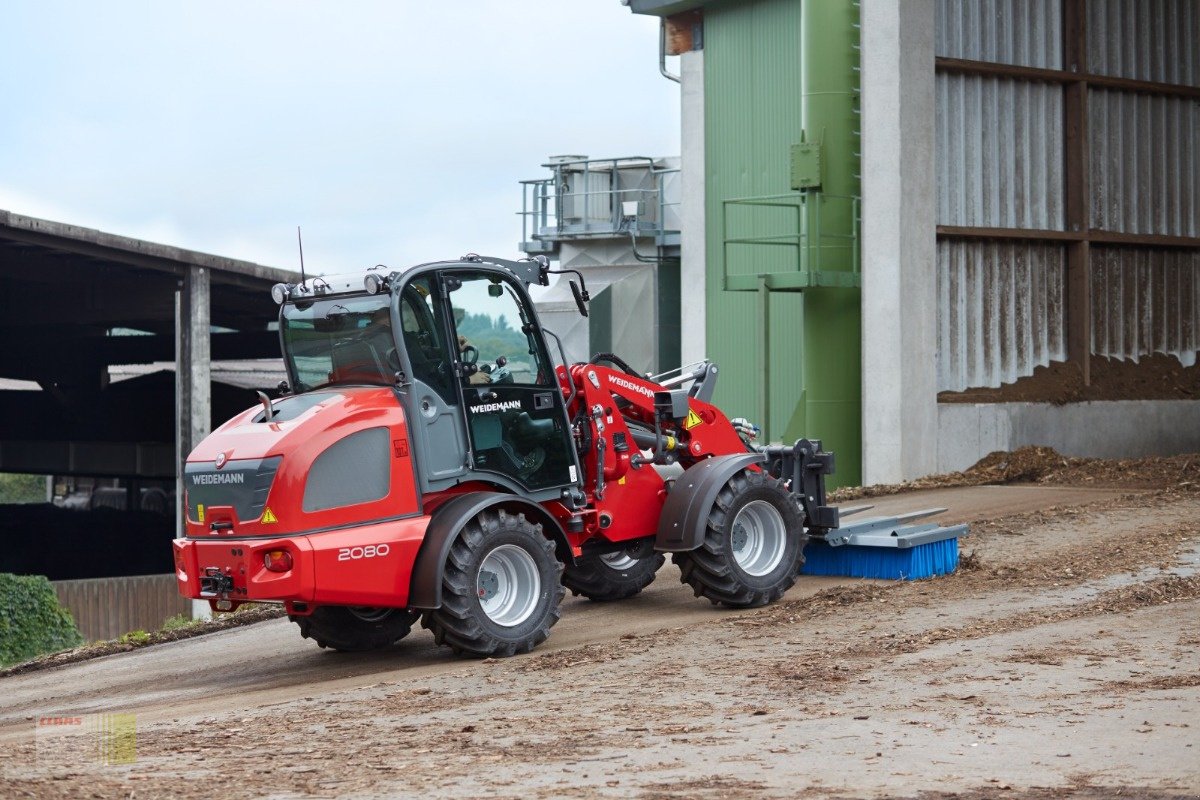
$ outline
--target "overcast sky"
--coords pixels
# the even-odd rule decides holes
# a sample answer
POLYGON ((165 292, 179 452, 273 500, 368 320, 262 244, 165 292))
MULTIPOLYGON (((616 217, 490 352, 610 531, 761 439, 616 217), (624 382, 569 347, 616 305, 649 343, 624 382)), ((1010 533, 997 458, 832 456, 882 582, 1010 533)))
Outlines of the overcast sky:
POLYGON ((393 266, 474 252, 515 258, 520 234, 520 181, 548 174, 540 166, 549 155, 568 153, 594 156, 675 155, 679 151, 678 88, 657 73, 657 20, 633 15, 616 0, 444 0, 440 2, 220 2, 9 0, 0 27, 0 209, 276 266, 296 267, 295 227, 303 227, 306 264, 311 272, 363 268, 380 262, 393 266))

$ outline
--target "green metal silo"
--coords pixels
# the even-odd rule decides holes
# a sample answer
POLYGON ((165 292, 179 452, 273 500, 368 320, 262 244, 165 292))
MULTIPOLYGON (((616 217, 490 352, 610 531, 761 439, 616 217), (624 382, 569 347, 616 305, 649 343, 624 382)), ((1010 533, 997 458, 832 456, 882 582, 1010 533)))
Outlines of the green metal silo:
POLYGON ((717 402, 730 413, 759 418, 771 439, 789 441, 802 436, 822 438, 838 455, 837 484, 857 484, 861 478, 861 324, 857 246, 859 179, 858 71, 858 4, 853 0, 752 0, 709 4, 704 6, 704 45, 707 253, 707 339, 709 356, 722 366, 717 402))

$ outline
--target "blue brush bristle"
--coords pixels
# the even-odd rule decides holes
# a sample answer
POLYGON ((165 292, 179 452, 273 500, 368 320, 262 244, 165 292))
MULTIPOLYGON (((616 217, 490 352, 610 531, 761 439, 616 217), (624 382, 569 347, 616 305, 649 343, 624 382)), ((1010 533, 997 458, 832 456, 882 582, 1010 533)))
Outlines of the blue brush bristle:
POLYGON ((856 577, 865 578, 910 580, 930 577, 954 572, 958 562, 958 541, 956 537, 906 548, 851 546, 832 547, 819 540, 812 540, 805 550, 805 563, 801 574, 856 577))

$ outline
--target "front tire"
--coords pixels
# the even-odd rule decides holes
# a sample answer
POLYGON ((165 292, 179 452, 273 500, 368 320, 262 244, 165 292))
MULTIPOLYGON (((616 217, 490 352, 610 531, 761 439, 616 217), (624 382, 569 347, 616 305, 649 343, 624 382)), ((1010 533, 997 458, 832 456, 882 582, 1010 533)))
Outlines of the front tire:
POLYGON ((541 526, 530 523, 523 515, 499 511, 484 511, 465 525, 452 544, 444 570, 441 607, 424 613, 421 624, 432 632, 437 644, 449 646, 456 654, 477 657, 505 657, 529 651, 548 637, 550 628, 559 620, 559 606, 565 592, 560 582, 563 566, 556 558, 554 544, 543 535, 541 526))
POLYGON ((299 626, 302 637, 312 639, 322 648, 330 648, 343 652, 361 652, 384 648, 407 636, 420 613, 396 608, 335 606, 322 606, 315 609, 311 615, 289 617, 299 626))
POLYGON ((732 477, 720 491, 709 511, 704 539, 699 549, 673 554, 673 561, 681 569, 681 581, 691 586, 698 597, 705 597, 714 603, 736 608, 758 607, 776 601, 793 585, 804 562, 803 550, 808 539, 803 526, 803 516, 796 498, 787 491, 782 482, 761 471, 744 470, 732 477))
POLYGON ((575 565, 567 567, 563 574, 563 583, 575 595, 581 595, 593 601, 613 601, 633 597, 653 582, 658 571, 666 561, 662 554, 652 553, 645 557, 637 558, 624 551, 614 553, 595 555, 580 559, 575 565))

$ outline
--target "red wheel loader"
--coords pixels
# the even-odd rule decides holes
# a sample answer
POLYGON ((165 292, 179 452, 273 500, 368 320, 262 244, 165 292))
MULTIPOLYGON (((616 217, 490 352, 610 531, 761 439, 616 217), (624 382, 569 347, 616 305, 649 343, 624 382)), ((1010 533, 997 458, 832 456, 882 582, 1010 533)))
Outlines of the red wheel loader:
MULTIPOLYGON (((440 643, 465 656, 506 656, 528 651, 548 637, 566 589, 598 601, 628 598, 650 584, 668 552, 697 596, 730 607, 761 606, 780 598, 800 573, 806 541, 838 527, 838 510, 825 504, 824 476, 833 471, 833 457, 816 441, 801 440, 790 446, 751 446, 711 399, 719 369, 708 361, 649 378, 634 371, 616 355, 601 354, 588 363, 567 363, 560 340, 541 326, 527 289, 554 274, 544 258, 516 261, 472 256, 393 271, 382 266, 357 275, 315 278, 273 287, 287 377, 276 400, 260 394, 261 404, 224 423, 192 451, 185 464, 186 534, 173 544, 180 593, 226 611, 246 602, 281 602, 303 635, 323 646, 351 652, 389 646, 406 635, 418 618, 440 643)), ((581 314, 586 315, 586 284, 571 282, 581 314)))

